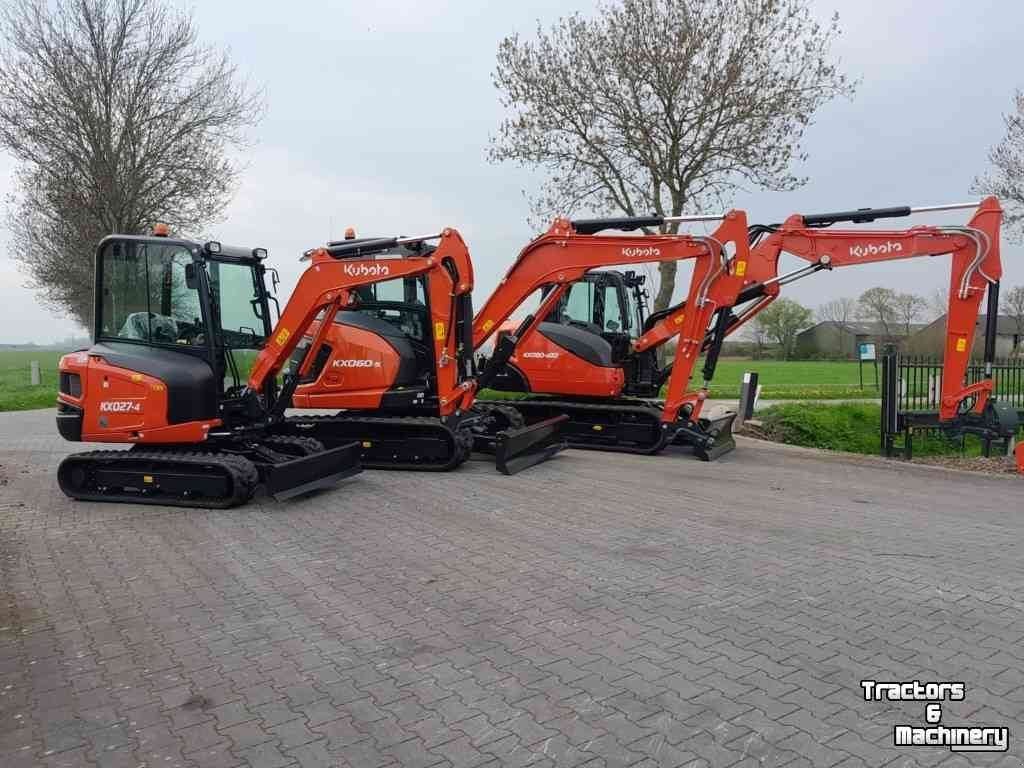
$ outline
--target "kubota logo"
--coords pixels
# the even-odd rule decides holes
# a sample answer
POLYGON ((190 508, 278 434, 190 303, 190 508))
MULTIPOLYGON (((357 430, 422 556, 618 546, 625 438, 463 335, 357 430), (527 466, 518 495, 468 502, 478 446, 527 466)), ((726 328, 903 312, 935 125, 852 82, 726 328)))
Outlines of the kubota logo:
POLYGON ((337 359, 333 361, 332 366, 336 368, 359 368, 380 367, 380 362, 366 359, 337 359))
POLYGON ((387 276, 389 273, 389 266, 377 263, 372 265, 362 264, 355 265, 353 264, 346 264, 344 268, 345 274, 352 277, 370 277, 387 276))
POLYGON ((128 400, 117 400, 115 401, 101 401, 99 407, 100 413, 142 413, 142 406, 141 402, 128 400))
POLYGON ((875 244, 851 246, 849 250, 849 254, 854 257, 861 258, 867 256, 884 255, 892 253, 897 253, 903 250, 901 243, 893 241, 888 241, 880 245, 875 244))
POLYGON ((648 247, 627 247, 622 249, 622 255, 629 258, 642 257, 651 257, 651 258, 660 256, 660 249, 650 246, 648 247))
POLYGON ((559 353, 555 352, 550 352, 546 353, 540 352, 523 352, 522 357, 526 359, 555 359, 559 357, 559 353))

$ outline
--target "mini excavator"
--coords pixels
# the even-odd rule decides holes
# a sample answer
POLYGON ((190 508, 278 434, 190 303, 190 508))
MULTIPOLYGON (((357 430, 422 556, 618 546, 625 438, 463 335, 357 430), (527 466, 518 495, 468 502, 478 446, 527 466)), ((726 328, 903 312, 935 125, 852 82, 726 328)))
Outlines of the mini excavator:
POLYGON ((232 248, 216 242, 199 243, 168 237, 166 228, 158 224, 152 237, 117 235, 105 238, 98 246, 95 265, 94 343, 89 349, 65 355, 60 362, 57 426, 66 440, 131 445, 129 450, 99 450, 71 455, 60 463, 57 480, 65 493, 75 499, 226 508, 245 503, 261 483, 269 494, 281 499, 328 486, 360 471, 358 445, 352 442, 327 449, 314 439, 286 434, 283 413, 287 400, 266 364, 246 385, 241 373, 261 348, 258 359, 274 354, 264 343, 271 333, 270 296, 265 285, 264 249, 232 248))
MULTIPOLYGON (((503 404, 479 409, 474 402, 480 385, 475 375, 472 341, 472 307, 473 269, 469 251, 458 232, 451 228, 421 237, 351 238, 308 251, 304 258, 311 261, 283 313, 269 344, 292 356, 289 399, 299 409, 329 408, 337 412, 326 416, 298 415, 287 418, 291 436, 316 439, 331 448, 355 440, 361 448, 361 463, 365 468, 446 471, 461 465, 474 449, 494 455, 498 470, 509 475, 551 458, 567 445, 558 435, 564 418, 556 416, 525 427, 517 411, 503 404)), ((278 368, 280 355, 257 359, 249 385, 278 368)))

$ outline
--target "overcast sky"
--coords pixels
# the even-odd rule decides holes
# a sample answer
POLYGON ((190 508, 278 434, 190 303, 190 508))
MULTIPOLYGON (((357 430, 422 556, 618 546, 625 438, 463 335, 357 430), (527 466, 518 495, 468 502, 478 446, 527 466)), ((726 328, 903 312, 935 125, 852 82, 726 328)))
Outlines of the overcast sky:
MULTIPOLYGON (((545 24, 573 11, 594 12, 588 0, 455 1, 429 0, 264 3, 199 0, 193 9, 204 40, 229 47, 240 68, 266 89, 269 112, 255 131, 246 171, 224 221, 206 233, 230 244, 267 247, 289 290, 300 269, 297 257, 306 249, 355 226, 361 235, 423 234, 450 225, 460 230, 470 246, 477 274, 476 305, 480 307, 520 248, 536 233, 526 224, 528 207, 523 195, 537 180, 515 166, 487 164, 484 150, 502 115, 490 78, 499 39, 512 32, 531 34, 538 20, 545 24)), ((793 212, 814 212, 872 206, 936 204, 968 200, 972 178, 986 168, 986 153, 1003 135, 1002 115, 1011 108, 1014 88, 1023 86, 1024 3, 1007 0, 886 0, 820 0, 814 5, 823 20, 838 10, 843 33, 835 49, 847 74, 863 80, 853 101, 838 100, 820 110, 805 139, 809 160, 794 170, 811 181, 793 193, 740 191, 734 200, 754 222, 774 222, 793 212)), ((948 281, 948 257, 826 272, 786 289, 787 295, 810 306, 880 284, 927 295, 948 281)), ((0 343, 60 339, 76 332, 75 324, 41 308, 13 262, 5 244, 0 259, 0 343)), ((1004 284, 1024 284, 1024 248, 1003 237, 1004 284)), ((0 181, 9 191, 13 161, 0 154, 0 181)), ((968 212, 915 223, 963 223, 968 212)))

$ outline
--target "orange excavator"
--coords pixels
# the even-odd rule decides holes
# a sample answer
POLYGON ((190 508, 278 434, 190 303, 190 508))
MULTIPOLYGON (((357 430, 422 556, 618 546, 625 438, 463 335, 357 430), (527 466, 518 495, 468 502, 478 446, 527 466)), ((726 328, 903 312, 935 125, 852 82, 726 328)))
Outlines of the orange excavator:
POLYGON ((242 372, 254 359, 280 358, 280 347, 266 339, 285 340, 289 331, 281 326, 271 337, 270 294, 265 285, 265 249, 233 248, 214 241, 203 243, 168 237, 166 228, 158 225, 152 237, 117 235, 105 238, 98 246, 95 263, 94 343, 90 348, 63 356, 60 362, 57 427, 66 440, 130 445, 130 450, 99 450, 70 455, 59 464, 58 481, 64 493, 75 499, 226 508, 247 502, 259 485, 279 499, 325 487, 360 471, 358 443, 352 442, 327 449, 316 440, 293 436, 284 429, 283 411, 288 399, 265 363, 246 385, 242 372))
POLYGON ((315 249, 304 256, 310 263, 273 328, 263 249, 243 249, 166 237, 166 229, 150 237, 115 235, 101 241, 96 256, 94 345, 61 358, 57 424, 67 440, 131 445, 130 450, 96 450, 67 457, 59 467, 58 480, 66 495, 80 499, 227 508, 248 501, 260 483, 278 499, 321 488, 360 471, 361 465, 444 470, 463 462, 474 444, 474 429, 495 455, 500 469, 509 474, 550 457, 560 449, 557 419, 520 430, 495 427, 495 415, 472 410, 476 392, 471 343, 473 264, 458 232, 449 228, 439 234, 385 242, 406 250, 387 258, 360 258, 381 248, 384 241, 315 249), (344 380, 353 399, 346 412, 327 417, 287 418, 285 413, 300 382, 323 362, 318 355, 323 336, 358 293, 386 280, 422 280, 423 293, 415 314, 423 332, 415 348, 394 344, 389 323, 382 328, 368 320, 345 326, 345 337, 361 356, 345 358, 329 372, 344 380), (409 376, 410 385, 392 389, 380 376, 409 376), (434 239, 438 244, 427 251, 420 246, 434 239), (312 333, 312 343, 300 345, 312 333))
MULTIPOLYGON (((311 262, 281 317, 287 352, 293 356, 287 396, 295 408, 329 408, 337 412, 321 416, 292 416, 287 421, 291 435, 316 439, 329 447, 358 441, 362 466, 376 469, 449 470, 463 463, 474 449, 494 455, 498 470, 510 475, 550 458, 567 446, 558 436, 564 417, 553 417, 525 427, 517 411, 504 405, 478 409, 474 404, 480 384, 475 374, 471 333, 473 273, 469 251, 458 232, 449 228, 438 234, 417 237, 351 238, 308 251, 311 262)), ((276 357, 256 362, 252 376, 273 372, 281 361, 276 357)))

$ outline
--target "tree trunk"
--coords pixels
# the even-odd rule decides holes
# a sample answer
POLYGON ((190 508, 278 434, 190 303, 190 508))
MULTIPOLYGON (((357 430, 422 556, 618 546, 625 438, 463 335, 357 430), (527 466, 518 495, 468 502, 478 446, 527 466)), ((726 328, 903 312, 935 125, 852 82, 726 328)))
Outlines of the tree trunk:
POLYGON ((656 312, 666 308, 670 305, 675 286, 675 280, 677 272, 678 263, 674 261, 659 263, 659 288, 654 301, 653 310, 656 312))

